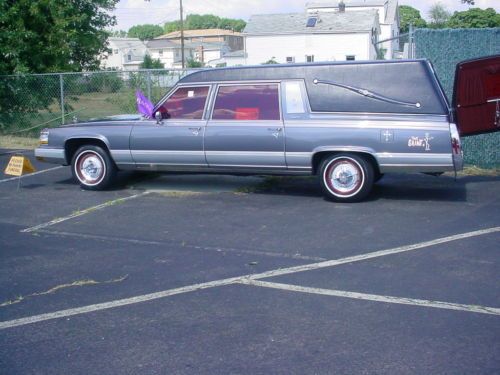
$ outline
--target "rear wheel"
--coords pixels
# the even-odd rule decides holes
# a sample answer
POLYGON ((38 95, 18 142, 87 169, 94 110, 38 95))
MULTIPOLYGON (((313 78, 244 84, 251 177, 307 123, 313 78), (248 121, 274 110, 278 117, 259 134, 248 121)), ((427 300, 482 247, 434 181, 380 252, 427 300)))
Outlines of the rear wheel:
POLYGON ((374 181, 374 170, 372 164, 363 157, 353 154, 337 154, 326 157, 322 162, 320 168, 320 181, 324 196, 328 199, 340 202, 357 202, 365 198, 371 191, 374 181))
POLYGON ((384 173, 380 173, 379 171, 375 171, 374 174, 374 183, 376 183, 381 180, 384 176, 384 173))
POLYGON ((107 152, 100 147, 91 145, 86 145, 79 148, 74 155, 71 163, 73 176, 80 184, 83 189, 90 190, 101 190, 105 189, 111 185, 116 174, 117 168, 107 152))

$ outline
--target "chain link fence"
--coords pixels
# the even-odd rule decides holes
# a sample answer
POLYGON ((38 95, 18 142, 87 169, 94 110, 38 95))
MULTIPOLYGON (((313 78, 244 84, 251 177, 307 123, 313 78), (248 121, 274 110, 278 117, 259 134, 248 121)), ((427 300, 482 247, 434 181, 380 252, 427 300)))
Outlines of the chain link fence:
MULTIPOLYGON (((84 120, 125 113, 136 113, 135 94, 136 90, 140 90, 153 102, 157 102, 180 78, 196 69, 153 69, 134 71, 105 71, 97 72, 0 76, 0 135, 37 136, 41 128, 70 123, 76 119, 84 120)), ((451 103, 455 67, 456 63, 468 59, 489 55, 500 54, 500 28, 495 29, 450 29, 438 30, 422 29, 410 30, 410 33, 400 36, 400 46, 405 46, 401 54, 404 57, 428 58, 432 63, 451 103)), ((498 168, 500 164, 500 132, 464 138, 463 143, 465 162, 485 168, 498 168)))
POLYGON ((79 120, 84 120, 125 113, 136 113, 135 91, 140 90, 153 102, 157 101, 181 78, 194 70, 190 69, 182 70, 172 69, 155 69, 151 70, 127 71, 108 71, 77 73, 44 74, 0 76, 0 135, 37 136, 41 128, 57 126, 79 120))
MULTIPOLYGON (((491 29, 444 29, 440 30, 424 29, 416 29, 414 34, 415 52, 417 58, 427 58, 432 62, 438 77, 451 104, 452 98, 456 64, 462 61, 475 58, 500 54, 500 27, 491 29)), ((465 163, 485 168, 500 168, 500 132, 462 138, 465 163)))

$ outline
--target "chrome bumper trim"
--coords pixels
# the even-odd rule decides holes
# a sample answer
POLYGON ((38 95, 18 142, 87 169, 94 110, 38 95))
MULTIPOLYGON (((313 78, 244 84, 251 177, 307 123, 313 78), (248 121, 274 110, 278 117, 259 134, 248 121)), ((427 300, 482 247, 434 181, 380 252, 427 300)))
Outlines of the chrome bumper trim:
POLYGON ((63 149, 48 148, 44 147, 40 147, 35 149, 34 154, 37 160, 45 162, 64 165, 68 165, 66 158, 65 150, 63 149))

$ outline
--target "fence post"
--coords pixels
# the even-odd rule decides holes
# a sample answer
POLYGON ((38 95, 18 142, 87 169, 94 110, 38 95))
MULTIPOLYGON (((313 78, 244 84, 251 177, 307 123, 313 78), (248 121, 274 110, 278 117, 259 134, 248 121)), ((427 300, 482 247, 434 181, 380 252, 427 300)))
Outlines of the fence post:
POLYGON ((413 26, 410 22, 409 29, 409 44, 408 48, 409 48, 408 54, 409 54, 408 58, 411 59, 415 58, 414 57, 414 50, 413 31, 413 26))
POLYGON ((151 73, 149 69, 147 72, 147 95, 149 100, 151 101, 151 73))
POLYGON ((61 112, 61 117, 62 125, 66 124, 65 123, 65 118, 64 99, 64 88, 63 75, 61 74, 59 74, 60 82, 60 94, 61 112))

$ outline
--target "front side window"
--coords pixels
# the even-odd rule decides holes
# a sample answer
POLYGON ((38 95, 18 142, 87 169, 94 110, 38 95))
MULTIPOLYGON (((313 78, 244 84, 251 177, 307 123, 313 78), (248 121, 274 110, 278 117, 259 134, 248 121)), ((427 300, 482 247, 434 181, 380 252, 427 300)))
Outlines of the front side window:
POLYGON ((231 85, 219 87, 212 116, 212 119, 219 120, 280 120, 278 84, 255 84, 253 85, 231 85))
POLYGON ((162 118, 167 119, 202 119, 209 88, 208 86, 202 86, 200 87, 179 87, 158 109, 162 115, 162 118))

